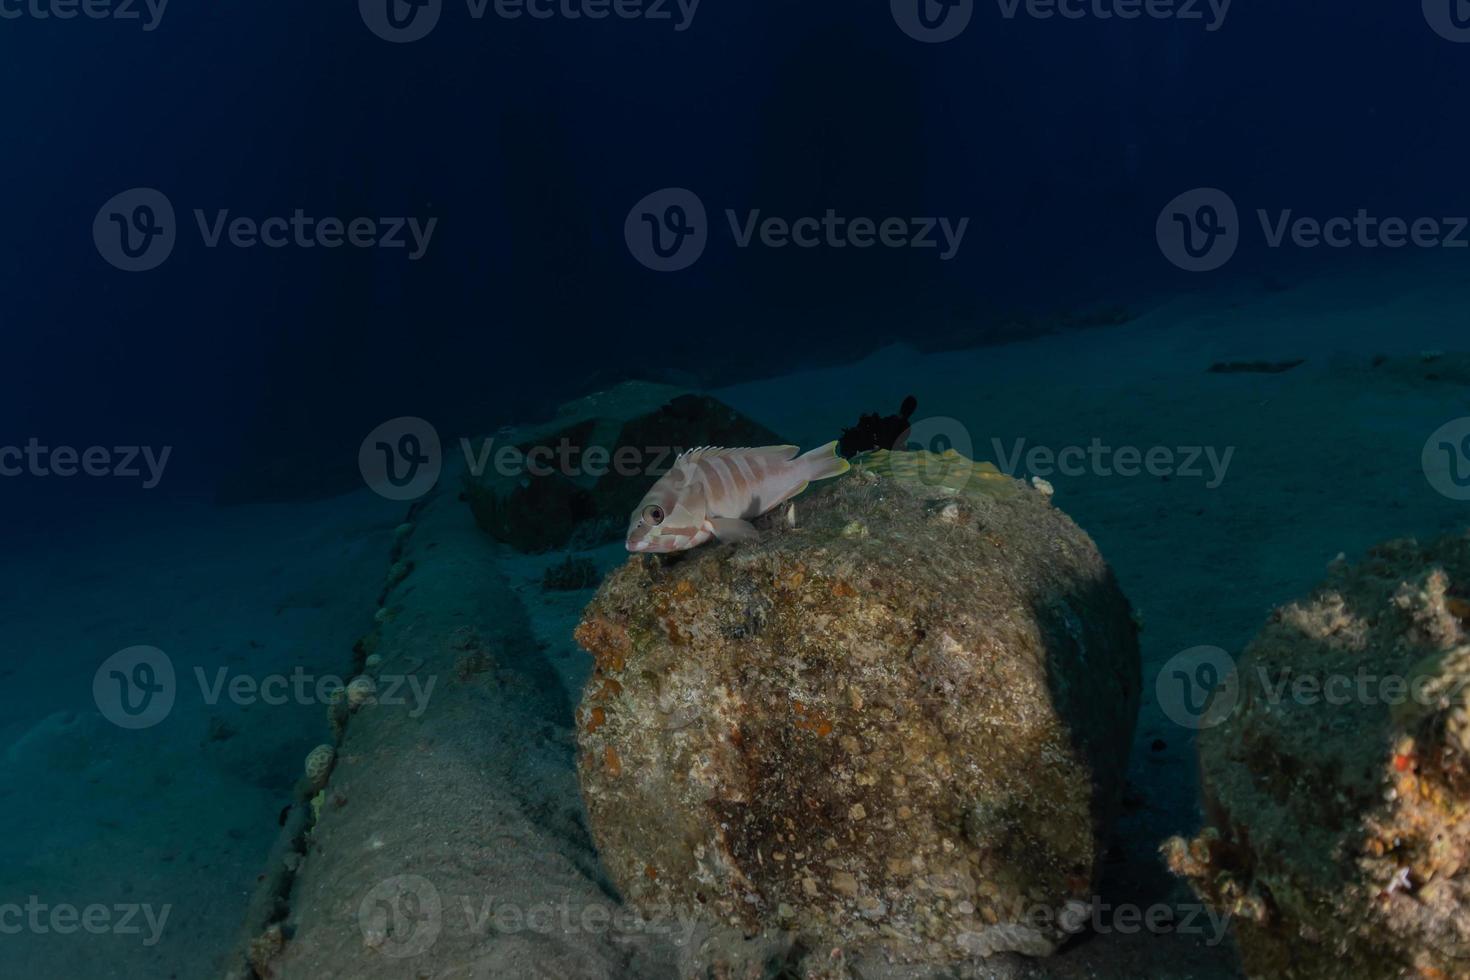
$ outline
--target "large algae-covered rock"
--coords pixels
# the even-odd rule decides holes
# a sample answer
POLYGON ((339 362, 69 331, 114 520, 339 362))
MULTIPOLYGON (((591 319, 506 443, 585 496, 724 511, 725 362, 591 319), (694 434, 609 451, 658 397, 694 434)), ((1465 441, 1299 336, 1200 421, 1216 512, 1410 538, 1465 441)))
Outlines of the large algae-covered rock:
POLYGON ((1247 648, 1233 676, 1217 690, 1199 739, 1208 826, 1191 842, 1176 838, 1164 847, 1171 865, 1217 908, 1232 915, 1243 961, 1250 976, 1304 978, 1470 977, 1470 638, 1463 620, 1470 612, 1470 540, 1460 536, 1422 547, 1411 539, 1378 546, 1359 564, 1334 563, 1326 582, 1308 599, 1281 607, 1247 648))
POLYGON ((850 475, 822 484, 763 521, 763 540, 741 546, 711 545, 670 559, 639 555, 610 576, 586 611, 577 638, 597 661, 578 713, 581 785, 600 853, 625 898, 649 915, 692 914, 744 930, 785 929, 818 943, 879 952, 903 963, 943 963, 1008 950, 1045 955, 1067 935, 1069 903, 1092 895, 1138 707, 1139 659, 1130 609, 1092 541, 1041 492, 954 454, 877 453, 859 459, 850 475))
POLYGON ((679 451, 706 445, 765 445, 783 442, 776 434, 713 398, 667 386, 630 381, 566 404, 546 423, 500 433, 492 440, 470 440, 474 465, 465 478, 465 495, 479 528, 520 551, 537 552, 563 547, 578 533, 590 537, 589 544, 614 537, 626 530, 627 518, 655 478, 668 470, 679 451))

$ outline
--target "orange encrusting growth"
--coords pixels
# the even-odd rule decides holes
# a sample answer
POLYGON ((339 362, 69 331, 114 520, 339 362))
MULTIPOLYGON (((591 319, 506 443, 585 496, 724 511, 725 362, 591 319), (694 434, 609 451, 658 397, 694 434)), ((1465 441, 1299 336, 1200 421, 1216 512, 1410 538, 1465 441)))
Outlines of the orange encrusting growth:
POLYGON ((796 701, 793 705, 793 710, 798 717, 794 724, 798 730, 815 732, 819 737, 825 737, 833 733, 834 727, 830 720, 814 711, 801 701, 796 701))
POLYGON ((581 623, 574 632, 574 637, 580 646, 592 654, 599 671, 603 673, 616 673, 622 671, 632 644, 624 628, 602 617, 598 617, 581 623))

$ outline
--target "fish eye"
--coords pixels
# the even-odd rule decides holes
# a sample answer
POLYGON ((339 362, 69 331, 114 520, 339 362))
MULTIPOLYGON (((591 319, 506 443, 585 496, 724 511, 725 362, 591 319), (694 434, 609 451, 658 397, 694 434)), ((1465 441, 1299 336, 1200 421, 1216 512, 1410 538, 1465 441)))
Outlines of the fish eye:
POLYGON ((665 514, 663 509, 656 505, 650 505, 644 509, 643 514, 644 519, 649 523, 655 525, 661 524, 665 518, 665 514))

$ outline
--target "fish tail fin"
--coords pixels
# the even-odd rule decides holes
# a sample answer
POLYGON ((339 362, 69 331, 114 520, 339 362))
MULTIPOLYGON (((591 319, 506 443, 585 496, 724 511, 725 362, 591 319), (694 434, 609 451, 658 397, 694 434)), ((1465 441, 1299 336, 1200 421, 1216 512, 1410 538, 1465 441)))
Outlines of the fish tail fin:
POLYGON ((825 479, 846 473, 850 468, 850 462, 838 454, 838 441, 833 441, 816 448, 798 457, 798 462, 802 463, 807 479, 813 481, 825 479))

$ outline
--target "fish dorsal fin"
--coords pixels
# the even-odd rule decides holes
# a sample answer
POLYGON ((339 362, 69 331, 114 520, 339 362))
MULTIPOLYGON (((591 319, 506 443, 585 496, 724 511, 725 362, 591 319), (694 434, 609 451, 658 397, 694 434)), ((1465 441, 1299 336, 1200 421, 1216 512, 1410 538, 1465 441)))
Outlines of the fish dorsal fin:
POLYGON ((762 455, 777 456, 783 461, 792 460, 800 449, 796 445, 777 445, 761 447, 737 447, 727 448, 706 446, 688 450, 678 457, 678 461, 693 463, 706 458, 728 457, 734 455, 762 455))

